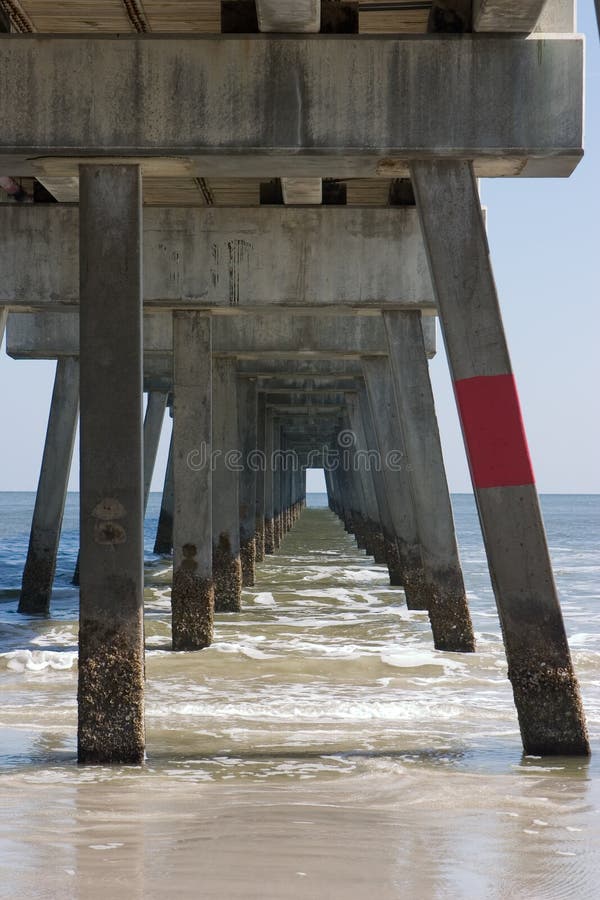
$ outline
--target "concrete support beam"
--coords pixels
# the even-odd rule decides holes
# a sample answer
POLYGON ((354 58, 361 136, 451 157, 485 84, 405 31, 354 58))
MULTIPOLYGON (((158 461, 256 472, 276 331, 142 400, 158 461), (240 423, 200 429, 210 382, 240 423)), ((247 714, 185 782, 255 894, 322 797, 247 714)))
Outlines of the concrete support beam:
POLYGON ((529 454, 496 291, 474 173, 469 162, 413 162, 411 169, 451 371, 506 649, 509 670, 525 751, 531 754, 588 754, 589 745, 577 681, 572 665, 550 561, 529 454))
POLYGON ((433 398, 419 315, 398 313, 384 316, 390 351, 390 362, 403 435, 425 577, 426 603, 437 648, 461 652, 475 651, 475 641, 461 568, 433 398))
MULTIPOLYGON (((583 44, 579 38, 513 41, 512 37, 465 35, 432 40, 427 36, 390 37, 379 35, 294 37, 234 36, 107 35, 93 36, 0 35, 0 119, 3 123, 0 147, 13 175, 32 174, 31 157, 63 156, 54 172, 47 165, 45 174, 76 175, 78 159, 126 149, 124 155, 142 163, 161 156, 170 171, 174 158, 191 175, 207 177, 242 168, 246 176, 343 177, 346 173, 406 177, 408 159, 438 155, 475 161, 478 175, 569 175, 582 155, 583 44), (410 103, 390 104, 382 99, 397 95, 398 85, 410 85, 410 103)), ((533 17, 531 2, 523 4, 533 17)))
POLYGON ((0 307, 0 347, 4 339, 6 324, 8 313, 8 309, 5 307, 0 307))
POLYGON ((173 314, 174 396, 173 452, 174 492, 172 616, 173 650, 197 650, 208 646, 212 642, 215 599, 212 559, 212 531, 213 523, 211 453, 212 443, 211 318, 196 311, 180 311, 173 314))
POLYGON ((257 446, 257 387, 256 380, 248 379, 238 379, 237 386, 238 410, 238 420, 242 470, 239 474, 240 553, 242 569, 242 582, 244 586, 253 586, 255 582, 256 551, 255 532, 257 475, 253 459, 257 446))
POLYGON ((235 362, 231 359, 215 358, 212 363, 213 381, 213 442, 215 457, 212 485, 213 501, 213 573, 215 589, 215 611, 220 612, 238 612, 241 608, 242 574, 240 554, 239 482, 239 473, 236 468, 239 464, 239 443, 235 362))
MULTIPOLYGON (((433 309, 433 295, 417 214, 414 207, 367 209, 339 206, 312 208, 146 208, 144 214, 144 300, 146 308, 216 308, 230 313, 279 306, 321 309, 348 306, 373 310, 384 304, 433 309), (393 242, 397 251, 390 257, 389 247, 393 242)), ((78 250, 78 208, 74 206, 0 204, 0 242, 5 250, 0 257, 0 303, 26 304, 30 308, 47 308, 57 304, 76 305, 79 299, 78 250)))
MULTIPOLYGON (((341 379, 353 379, 362 377, 362 368, 359 360, 352 361, 335 359, 331 360, 317 359, 283 360, 265 359, 261 361, 238 359, 237 367, 238 375, 245 377, 270 378, 277 377, 285 378, 323 376, 341 379)), ((427 339, 430 343, 431 351, 435 354, 435 327, 427 335, 427 339)))
POLYGON ((169 555, 173 549, 173 527, 174 505, 173 438, 172 433, 170 442, 160 510, 154 549, 154 554, 169 555))
MULTIPOLYGON (((233 358, 281 360, 356 359, 365 354, 386 356, 388 352, 384 325, 380 314, 359 316, 331 315, 321 317, 308 314, 285 314, 274 313, 248 316, 213 317, 213 354, 233 358)), ((7 353, 15 358, 55 358, 62 355, 75 356, 79 355, 78 313, 70 312, 10 313, 7 326, 7 353)), ((168 371, 171 361, 173 334, 172 313, 148 313, 144 318, 144 355, 162 357, 168 371)), ((423 323, 428 354, 435 353, 435 318, 426 316, 423 323)))
POLYGON ((27 614, 47 615, 49 611, 61 530, 79 409, 79 360, 64 358, 57 362, 56 372, 45 444, 32 523, 27 559, 24 570, 18 612, 27 614))
POLYGON ((138 165, 89 165, 81 167, 80 227, 81 319, 81 366, 80 531, 81 535, 78 724, 78 758, 81 763, 142 763, 144 754, 143 534, 142 369, 142 274, 141 177, 138 165))
POLYGON ((144 447, 144 513, 146 512, 151 485, 162 428, 165 410, 168 398, 168 392, 150 391, 148 397, 143 431, 144 447))
POLYGON ((546 3, 546 0, 473 0, 473 31, 478 32, 515 32, 528 33, 533 31, 546 3))

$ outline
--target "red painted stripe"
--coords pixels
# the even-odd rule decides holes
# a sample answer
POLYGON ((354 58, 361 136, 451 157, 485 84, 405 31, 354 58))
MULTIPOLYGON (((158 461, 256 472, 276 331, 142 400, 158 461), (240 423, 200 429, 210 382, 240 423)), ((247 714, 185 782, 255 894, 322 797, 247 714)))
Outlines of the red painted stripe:
POLYGON ((458 380, 454 386, 474 485, 478 488, 524 485, 535 483, 514 376, 510 375, 482 376, 458 380))

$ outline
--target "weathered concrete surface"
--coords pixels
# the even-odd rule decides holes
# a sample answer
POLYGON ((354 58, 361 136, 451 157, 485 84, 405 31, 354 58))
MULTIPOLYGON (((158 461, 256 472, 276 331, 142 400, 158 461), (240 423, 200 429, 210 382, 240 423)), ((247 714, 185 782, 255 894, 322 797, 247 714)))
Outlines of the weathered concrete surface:
MULTIPOLYGON (((388 351, 383 320, 379 314, 356 316, 330 315, 323 317, 306 314, 275 313, 247 316, 213 317, 213 353, 233 357, 280 359, 329 359, 333 357, 356 359, 365 354, 386 356, 388 351)), ((15 358, 55 358, 61 355, 77 356, 79 352, 78 313, 74 311, 45 313, 10 313, 7 325, 7 353, 15 358)), ((146 355, 161 355, 169 367, 173 339, 172 314, 163 312, 144 315, 144 351, 146 355)), ((426 315, 422 320, 428 353, 435 353, 435 319, 426 315)))
MULTIPOLYGON (((235 157, 237 175, 241 165, 248 177, 254 174, 246 160, 267 158, 269 176, 325 176, 323 157, 336 156, 334 177, 341 177, 345 159, 359 153, 368 164, 361 172, 404 176, 407 159, 439 155, 476 160, 481 175, 570 174, 582 154, 583 42, 577 38, 539 41, 472 35, 439 37, 327 36, 190 36, 18 36, 0 35, 0 119, 3 123, 0 155, 9 155, 12 175, 31 173, 30 157, 117 153, 136 158, 163 156, 189 158, 191 173, 207 177, 223 169, 228 155, 235 157), (396 103, 399 87, 410 90, 410 103, 396 103)), ((353 170, 360 171, 359 160, 352 160, 353 170)))
POLYGON ((424 232, 450 367, 454 383, 494 591, 501 621, 509 669, 525 751, 531 754, 588 754, 589 744, 582 705, 571 661, 551 565, 496 292, 475 178, 469 163, 417 162, 412 167, 412 177, 424 232), (493 420, 487 410, 494 409, 493 420))
POLYGON ((211 334, 211 318, 196 311, 180 311, 173 314, 174 397, 173 450, 174 490, 172 616, 173 650, 196 650, 209 646, 213 639, 214 599, 212 560, 212 474, 210 464, 201 465, 202 455, 209 460, 212 445, 211 334))
POLYGON ((173 433, 170 442, 160 510, 154 549, 155 554, 169 555, 173 549, 173 531, 174 497, 173 452, 173 433))
POLYGON ((541 13, 537 21, 534 31, 544 33, 572 33, 577 30, 576 15, 576 0, 546 0, 541 13))
POLYGON ((522 32, 528 33, 533 31, 547 0, 473 0, 473 31, 478 32, 522 32))
POLYGON ((144 421, 143 437, 144 443, 144 512, 146 512, 151 485, 162 428, 165 410, 168 398, 168 392, 152 391, 148 395, 146 411, 144 421))
POLYGON ((18 609, 19 613, 45 615, 49 612, 61 530, 79 409, 79 360, 64 358, 57 362, 56 374, 31 530, 27 559, 25 565, 18 609))
POLYGON ((213 523, 212 536, 213 558, 213 573, 215 589, 215 610, 219 612, 238 612, 241 608, 242 575, 240 553, 239 484, 239 439, 235 361, 230 359, 216 358, 212 360, 213 384, 213 442, 215 458, 212 482, 213 504, 213 523))
POLYGON ((89 166, 81 167, 80 247, 81 257, 81 357, 80 530, 81 535, 78 721, 78 760, 83 763, 142 763, 144 754, 143 525, 141 219, 141 180, 139 166, 89 166))
MULTIPOLYGON (((412 207, 369 209, 335 206, 308 209, 262 208, 144 208, 144 301, 147 307, 248 308, 258 309, 275 305, 300 307, 348 306, 370 308, 385 305, 414 306, 433 309, 433 294, 416 210, 412 207)), ((16 302, 42 308, 58 304, 77 304, 79 299, 78 254, 78 208, 73 206, 0 204, 0 242, 5 249, 0 259, 0 302, 16 302)))
POLYGON ((454 523, 441 446, 433 396, 418 314, 393 313, 384 315, 390 350, 390 364, 394 380, 396 401, 400 417, 425 577, 426 601, 436 649, 459 652, 475 651, 475 641, 458 552, 454 523))
POLYGON ((256 548, 255 539, 256 501, 256 466, 252 464, 257 445, 257 382, 252 379, 237 379, 238 421, 242 469, 239 474, 240 553, 242 569, 242 581, 244 586, 253 586, 255 582, 256 548))

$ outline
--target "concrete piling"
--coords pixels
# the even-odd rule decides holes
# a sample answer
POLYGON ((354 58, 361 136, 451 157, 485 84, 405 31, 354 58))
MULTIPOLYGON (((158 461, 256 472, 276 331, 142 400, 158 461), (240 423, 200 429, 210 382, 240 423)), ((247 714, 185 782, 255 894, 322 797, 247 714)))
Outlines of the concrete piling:
POLYGON ((241 610, 242 573, 240 554, 239 481, 240 454, 239 444, 235 360, 215 356, 213 360, 213 438, 215 457, 212 483, 213 503, 213 526, 212 533, 213 555, 213 573, 215 593, 215 610, 219 612, 236 612, 241 610))
POLYGON ((64 358, 57 361, 56 372, 47 431, 30 536, 27 558, 24 569, 18 611, 25 614, 47 615, 49 611, 65 504, 79 409, 79 359, 64 358))
POLYGON ((173 350, 174 372, 173 465, 174 501, 173 534, 172 630, 173 650, 197 650, 207 647, 212 643, 215 600, 212 553, 212 537, 213 517, 211 455, 213 445, 212 416, 211 318, 197 311, 175 311, 173 315, 173 350))
POLYGON ((244 586, 254 586, 256 571, 256 548, 255 531, 256 509, 256 472, 252 457, 257 445, 257 385, 255 379, 239 378, 237 385, 238 409, 238 418, 241 458, 239 477, 240 552, 242 571, 242 582, 244 586))
POLYGON ((81 396, 80 511, 81 544, 78 707, 78 760, 83 763, 142 763, 144 755, 143 532, 142 373, 142 284, 141 173, 138 165, 89 165, 80 168, 80 392, 81 396))
POLYGON ((264 394, 258 392, 257 397, 256 453, 252 456, 252 464, 256 470, 255 491, 255 556, 257 564, 263 562, 265 558, 265 471, 266 465, 265 454, 265 429, 266 425, 265 414, 265 403, 264 394))
POLYGON ((501 317, 475 177, 468 162, 434 161, 412 163, 411 172, 452 377, 506 650, 508 666, 525 752, 532 754, 588 754, 589 743, 577 680, 573 669, 554 580, 520 409, 501 317))
POLYGON ((274 417, 272 408, 265 408, 265 459, 264 482, 264 550, 266 555, 274 554, 275 546, 274 523, 274 481, 275 477, 274 466, 275 455, 274 432, 274 417))

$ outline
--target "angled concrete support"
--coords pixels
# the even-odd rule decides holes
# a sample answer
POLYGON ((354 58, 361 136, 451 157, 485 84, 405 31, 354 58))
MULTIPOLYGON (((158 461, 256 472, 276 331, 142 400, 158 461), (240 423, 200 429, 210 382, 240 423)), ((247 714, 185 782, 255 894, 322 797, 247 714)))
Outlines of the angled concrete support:
POLYGON ((173 455, 173 433, 170 442, 161 503, 154 549, 154 554, 169 555, 173 549, 173 530, 174 496, 173 455))
POLYGON ((212 475, 210 462, 212 445, 211 402, 211 318, 205 314, 193 311, 181 311, 173 313, 173 343, 174 367, 173 477, 174 490, 172 616, 173 650, 198 650, 210 645, 213 636, 214 600, 212 557, 212 475))
POLYGON ((215 458, 212 486, 213 500, 213 571, 215 590, 215 610, 221 612, 235 612, 241 610, 242 575, 240 553, 239 485, 239 443, 235 360, 217 357, 213 359, 213 439, 215 458))
POLYGON ((144 449, 144 512, 146 512, 156 458, 168 396, 168 392, 150 391, 148 397, 143 431, 144 449))
POLYGON ((18 610, 20 613, 46 615, 49 611, 69 476, 79 408, 79 360, 65 357, 57 362, 55 379, 45 444, 31 529, 28 553, 24 570, 18 610))
POLYGON ((588 754, 589 744, 578 685, 573 669, 547 547, 546 539, 496 292, 473 167, 467 162, 432 161, 412 163, 411 171, 445 341, 504 639, 511 681, 525 750, 532 754, 588 754))
POLYGON ((138 165, 91 165, 80 166, 80 349, 81 438, 80 461, 80 526, 81 536, 78 725, 78 760, 83 763, 142 763, 144 754, 143 532, 142 367, 142 282, 141 177, 138 165))
POLYGON ((430 617, 436 648, 441 649, 468 652, 475 650, 475 640, 468 607, 456 540, 454 524, 441 447, 426 355, 423 340, 420 314, 384 313, 397 406, 399 412, 415 514, 416 523, 425 575, 426 604, 430 617))
POLYGON ((7 319, 8 311, 6 307, 0 307, 0 345, 1 347, 4 337, 6 323, 7 319))
POLYGON ((257 390, 256 379, 238 379, 237 386, 238 410, 238 421, 240 440, 240 449, 242 456, 239 478, 240 551, 242 570, 242 581, 244 586, 253 586, 255 582, 256 548, 255 533, 256 499, 256 471, 252 455, 257 445, 257 390))

